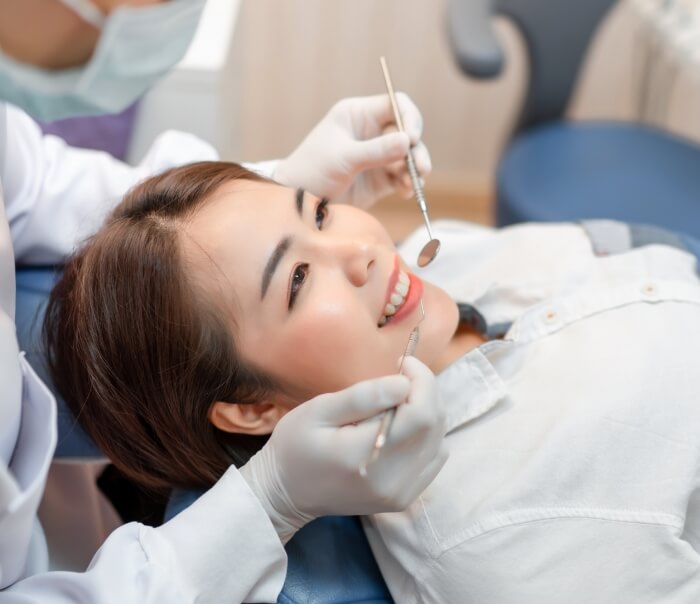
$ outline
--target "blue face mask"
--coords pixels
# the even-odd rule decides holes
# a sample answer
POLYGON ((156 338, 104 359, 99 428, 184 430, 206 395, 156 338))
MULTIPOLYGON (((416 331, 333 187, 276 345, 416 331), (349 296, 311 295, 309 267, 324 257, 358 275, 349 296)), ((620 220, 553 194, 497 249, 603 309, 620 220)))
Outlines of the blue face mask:
POLYGON ((102 31, 99 40, 91 59, 83 67, 61 70, 48 70, 17 62, 0 51, 0 98, 19 106, 35 117, 47 121, 80 114, 115 113, 122 110, 142 95, 183 57, 194 35, 205 0, 171 0, 162 4, 140 7, 118 7, 107 18, 88 0, 60 0, 102 31))

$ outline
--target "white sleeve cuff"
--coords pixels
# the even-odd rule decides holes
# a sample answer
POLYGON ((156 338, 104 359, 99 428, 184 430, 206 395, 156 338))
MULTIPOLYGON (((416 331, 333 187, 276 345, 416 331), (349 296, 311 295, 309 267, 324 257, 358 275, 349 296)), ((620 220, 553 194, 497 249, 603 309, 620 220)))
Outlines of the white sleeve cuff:
POLYGON ((178 578, 184 589, 192 593, 194 601, 229 603, 235 601, 266 602, 275 601, 284 583, 287 565, 286 553, 272 524, 258 500, 236 468, 231 467, 215 486, 187 509, 159 528, 144 532, 141 539, 146 554, 153 563, 155 557, 162 558, 163 562, 172 568, 172 576, 178 578))

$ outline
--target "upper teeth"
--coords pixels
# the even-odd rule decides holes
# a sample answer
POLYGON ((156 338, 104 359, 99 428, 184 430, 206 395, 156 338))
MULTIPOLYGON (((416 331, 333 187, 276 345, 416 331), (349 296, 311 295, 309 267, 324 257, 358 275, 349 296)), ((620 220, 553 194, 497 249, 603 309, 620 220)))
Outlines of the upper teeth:
POLYGON ((387 317, 393 316, 404 302, 410 287, 410 281, 407 274, 402 271, 399 271, 399 275, 394 289, 389 299, 389 303, 385 307, 383 316, 379 319, 379 326, 384 325, 387 321, 387 317))

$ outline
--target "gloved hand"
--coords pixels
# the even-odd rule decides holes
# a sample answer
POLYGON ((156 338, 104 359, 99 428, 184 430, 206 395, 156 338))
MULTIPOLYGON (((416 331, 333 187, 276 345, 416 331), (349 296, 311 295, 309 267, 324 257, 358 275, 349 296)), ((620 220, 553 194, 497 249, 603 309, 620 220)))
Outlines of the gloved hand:
POLYGON ((382 197, 395 192, 405 197, 411 197, 413 190, 404 159, 411 144, 419 175, 426 176, 431 170, 431 162, 427 147, 420 141, 422 133, 422 117, 419 110, 405 93, 396 93, 397 101, 406 133, 397 132, 388 95, 348 98, 337 102, 290 156, 280 162, 275 172, 275 179, 286 186, 301 187, 318 196, 366 208, 382 197))
POLYGON ((434 374, 422 363, 413 357, 407 357, 403 366, 404 375, 387 376, 359 383, 345 390, 319 396, 293 409, 280 420, 266 445, 240 469, 242 474, 265 508, 283 543, 289 540, 298 529, 316 517, 324 515, 358 515, 403 510, 431 483, 448 458, 443 438, 446 430, 445 408, 438 391, 434 374), (398 404, 398 409, 387 442, 374 463, 370 465, 365 476, 360 475, 359 468, 371 452, 380 422, 379 413, 398 404))

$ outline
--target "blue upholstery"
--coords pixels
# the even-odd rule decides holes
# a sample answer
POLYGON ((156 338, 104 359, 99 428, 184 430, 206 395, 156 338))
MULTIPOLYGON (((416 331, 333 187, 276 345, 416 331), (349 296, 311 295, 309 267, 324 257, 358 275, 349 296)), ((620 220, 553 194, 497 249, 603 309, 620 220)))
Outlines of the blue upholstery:
POLYGON ((497 179, 497 223, 503 225, 526 221, 561 221, 591 218, 612 218, 628 222, 652 224, 700 238, 700 146, 649 127, 617 123, 591 122, 577 123, 557 122, 527 130, 516 137, 505 152, 499 167, 497 179))
MULTIPOLYGON (((385 604, 393 602, 374 559, 358 518, 330 516, 319 518, 302 528, 286 546, 288 557, 288 569, 285 583, 278 600, 279 604, 385 604)), ((174 491, 165 514, 166 520, 174 516, 196 500, 201 493, 193 491, 174 491)))
MULTIPOLYGON (((45 383, 55 392, 49 375, 42 343, 41 332, 47 297, 59 273, 53 268, 17 268, 17 294, 16 313, 17 335, 21 350, 25 351, 28 360, 45 383)), ((56 458, 102 458, 100 451, 77 423, 74 417, 61 398, 57 396, 58 408, 58 434, 56 458)))
POLYGON ((618 0, 448 0, 448 36, 455 59, 465 75, 485 79, 500 76, 509 57, 494 29, 494 15, 507 18, 522 38, 528 73, 524 100, 519 112, 514 135, 503 155, 497 175, 497 225, 527 221, 562 221, 589 218, 609 218, 658 226, 695 236, 700 236, 699 173, 695 166, 700 165, 700 146, 642 124, 594 123, 565 122, 565 112, 588 47, 601 23, 618 0))

